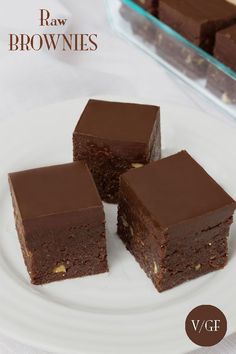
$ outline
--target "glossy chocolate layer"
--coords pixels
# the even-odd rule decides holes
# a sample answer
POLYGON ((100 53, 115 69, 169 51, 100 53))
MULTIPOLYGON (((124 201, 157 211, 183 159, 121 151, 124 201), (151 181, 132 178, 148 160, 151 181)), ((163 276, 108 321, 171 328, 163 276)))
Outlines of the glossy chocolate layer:
POLYGON ((179 33, 197 45, 209 52, 212 52, 214 45, 215 35, 218 30, 225 28, 236 22, 236 6, 224 0, 179 0, 160 0, 159 7, 159 14, 160 20, 167 24, 179 33))
POLYGON ((230 209, 232 214, 235 207, 235 202, 207 173, 185 150, 177 154, 152 163, 137 170, 130 170, 121 177, 123 183, 129 186, 145 209, 150 213, 153 219, 157 222, 160 227, 164 229, 182 222, 210 214, 223 208, 230 209))
POLYGON ((111 141, 148 143, 158 114, 160 110, 159 107, 148 105, 135 104, 93 100, 90 99, 84 110, 77 125, 74 133, 94 137, 111 141))
POLYGON ((38 168, 9 174, 9 178, 12 185, 22 219, 25 220, 47 216, 51 216, 71 212, 76 212, 80 210, 95 207, 101 207, 101 201, 95 185, 87 165, 82 161, 67 164, 38 168))

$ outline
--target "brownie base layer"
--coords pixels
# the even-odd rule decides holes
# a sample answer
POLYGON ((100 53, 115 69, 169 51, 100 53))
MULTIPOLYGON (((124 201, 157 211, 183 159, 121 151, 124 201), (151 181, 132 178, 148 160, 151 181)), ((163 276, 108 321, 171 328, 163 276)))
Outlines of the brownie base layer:
POLYGON ((119 11, 124 20, 128 22, 134 35, 136 35, 141 38, 143 42, 146 42, 150 44, 153 44, 155 39, 157 30, 154 24, 151 23, 150 20, 138 14, 125 5, 122 5, 119 11))
POLYGON ((121 200, 118 210, 118 234, 128 249, 133 255, 142 268, 151 279, 157 290, 161 292, 174 287, 184 282, 198 277, 202 275, 224 267, 227 262, 227 257, 228 253, 227 246, 227 237, 229 233, 229 229, 232 222, 232 218, 223 221, 218 225, 207 230, 199 230, 199 232, 189 235, 183 240, 179 241, 166 242, 166 235, 163 237, 148 216, 139 211, 131 209, 128 203, 121 194, 121 200))
POLYGON ((25 264, 29 273, 32 284, 39 285, 56 281, 108 272, 108 270, 104 224, 93 225, 93 229, 86 225, 81 226, 75 225, 65 229, 55 230, 51 229, 33 233, 27 235, 20 216, 13 192, 12 197, 15 220, 16 227, 21 248, 25 264), (40 244, 33 248, 28 245, 27 239, 33 239, 38 238, 40 244))
POLYGON ((85 229, 75 227, 70 230, 62 230, 59 232, 49 231, 50 239, 54 240, 58 237, 64 240, 63 243, 58 242, 56 246, 53 241, 43 244, 40 249, 32 252, 25 250, 24 255, 25 261, 31 278, 31 282, 37 285, 65 279, 74 278, 103 273, 108 271, 106 250, 104 247, 105 233, 100 234, 100 240, 96 240, 96 243, 92 241, 88 241, 89 237, 93 238, 91 230, 87 233, 85 229))
MULTIPOLYGON (((119 176, 126 171, 132 167, 132 161, 127 160, 129 159, 122 158, 115 154, 111 151, 108 145, 100 146, 96 144, 88 143, 84 142, 83 147, 82 144, 78 147, 75 141, 74 144, 74 161, 79 160, 85 160, 92 174, 101 198, 104 201, 110 203, 118 203, 119 180, 119 176)), ((144 157, 140 157, 136 162, 143 164, 147 163, 146 162, 144 157)), ((80 140, 79 144, 82 142, 80 140)))
POLYGON ((234 79, 230 77, 225 74, 220 70, 212 66, 210 66, 208 71, 207 78, 207 88, 215 95, 220 98, 224 103, 228 104, 232 104, 236 103, 236 79, 234 79))
POLYGON ((87 141, 87 138, 80 136, 80 139, 73 139, 73 155, 74 161, 81 160, 85 160, 92 174, 101 198, 104 201, 108 203, 118 203, 119 197, 119 179, 120 175, 132 168, 139 167, 161 157, 161 143, 160 130, 159 126, 155 126, 153 136, 150 145, 150 149, 147 154, 143 152, 134 153, 135 145, 127 148, 117 148, 117 152, 111 150, 110 146, 104 143, 98 144, 95 142, 87 141))
POLYGON ((155 46, 156 53, 168 62, 177 69, 189 77, 193 79, 197 79, 205 77, 207 72, 208 65, 207 61, 200 56, 195 53, 189 48, 188 48, 181 43, 175 42, 177 41, 160 30, 157 30, 153 42, 155 46))

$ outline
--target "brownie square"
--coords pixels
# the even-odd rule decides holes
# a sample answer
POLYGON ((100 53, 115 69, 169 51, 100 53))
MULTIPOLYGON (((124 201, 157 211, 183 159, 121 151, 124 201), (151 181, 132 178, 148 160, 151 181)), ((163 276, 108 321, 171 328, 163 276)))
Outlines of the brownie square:
POLYGON ((107 202, 114 203, 118 202, 119 188, 119 176, 131 168, 138 168, 149 162, 160 158, 161 154, 160 119, 160 108, 155 106, 94 100, 89 101, 75 129, 73 136, 73 151, 74 161, 85 159, 92 173, 99 192, 102 199, 107 202))
POLYGON ((152 21, 151 23, 150 19, 138 13, 126 5, 122 5, 119 10, 119 12, 123 19, 129 23, 131 30, 134 35, 139 37, 146 43, 152 44, 153 46, 156 35, 157 30, 156 26, 152 21))
POLYGON ((214 50, 214 55, 217 59, 230 68, 235 71, 236 71, 236 24, 225 29, 218 32, 217 32, 216 36, 216 40, 214 50))
POLYGON ((183 36, 198 46, 210 53, 212 53, 214 45, 216 32, 235 23, 236 23, 236 6, 224 0, 207 0, 209 1, 201 0, 159 0, 159 16, 160 20, 167 24, 183 36))
POLYGON ((33 169, 9 174, 9 181, 13 204, 16 226, 23 255, 31 280, 32 284, 41 284, 59 280, 101 273, 108 271, 106 251, 105 228, 105 220, 103 208, 100 198, 90 172, 84 161, 67 164, 33 169))
POLYGON ((236 207, 236 203, 205 171, 186 151, 182 152, 156 162, 151 163, 137 170, 131 170, 121 176, 120 199, 118 213, 118 233, 128 249, 134 256, 156 287, 160 292, 173 287, 184 282, 225 266, 227 259, 227 241, 233 213, 236 207))
MULTIPOLYGON (((235 74, 235 78, 230 76, 229 74, 226 74, 221 70, 213 66, 210 66, 208 71, 207 80, 207 88, 219 97, 225 104, 236 103, 236 72, 235 74)), ((216 33, 216 41, 214 51, 214 56, 220 61, 227 66, 232 70, 236 71, 236 24, 216 33)))

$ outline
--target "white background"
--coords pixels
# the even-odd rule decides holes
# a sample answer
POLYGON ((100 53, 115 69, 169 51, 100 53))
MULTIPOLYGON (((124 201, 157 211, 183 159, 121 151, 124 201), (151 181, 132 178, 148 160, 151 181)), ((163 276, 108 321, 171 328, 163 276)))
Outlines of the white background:
MULTIPOLYGON (((160 105, 167 102, 190 107, 206 112, 220 120, 230 119, 215 107, 164 70, 160 65, 129 43, 120 38, 112 30, 107 19, 103 0, 20 0, 0 0, 1 7, 0 16, 0 122, 20 113, 48 104, 83 96, 93 96, 106 95, 135 97, 142 99, 147 98, 160 105), (85 53, 80 52, 68 54, 39 52, 35 53, 19 52, 8 52, 8 36, 9 32, 22 33, 38 33, 43 30, 38 25, 39 9, 44 7, 50 9, 53 17, 68 18, 67 26, 59 28, 54 28, 53 32, 84 33, 97 33, 99 49, 95 52, 85 53)), ((0 354, 46 354, 43 351, 27 347, 12 340, 0 336, 0 354)), ((210 349, 202 349, 195 353, 236 354, 236 335, 225 339, 222 343, 210 349)), ((45 28, 44 32, 52 32, 53 29, 45 28)))

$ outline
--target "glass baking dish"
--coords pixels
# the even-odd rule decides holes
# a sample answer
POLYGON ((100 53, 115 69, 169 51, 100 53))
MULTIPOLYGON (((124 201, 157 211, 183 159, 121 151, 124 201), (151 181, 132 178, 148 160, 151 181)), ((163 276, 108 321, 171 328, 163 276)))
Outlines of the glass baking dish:
POLYGON ((192 87, 219 106, 227 113, 236 118, 236 73, 209 54, 193 44, 180 35, 175 31, 143 9, 131 0, 107 0, 107 6, 111 22, 114 28, 122 35, 138 46, 150 55, 157 61, 192 87))

